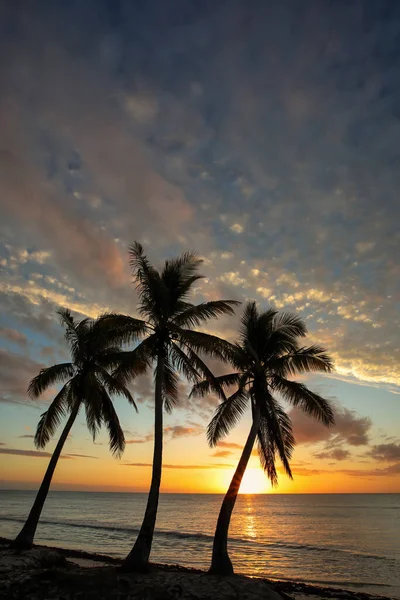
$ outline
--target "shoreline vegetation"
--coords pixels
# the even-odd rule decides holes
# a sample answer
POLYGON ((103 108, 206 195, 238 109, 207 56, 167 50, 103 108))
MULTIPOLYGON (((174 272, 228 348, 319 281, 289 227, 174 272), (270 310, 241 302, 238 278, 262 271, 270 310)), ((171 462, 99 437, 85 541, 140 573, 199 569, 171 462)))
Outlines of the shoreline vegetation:
POLYGON ((363 600, 390 600, 389 597, 344 589, 307 584, 302 582, 286 581, 277 581, 261 577, 250 577, 238 574, 230 576, 213 575, 199 569, 174 565, 150 563, 148 573, 126 573, 120 568, 124 560, 105 555, 84 551, 34 544, 31 550, 16 550, 9 547, 10 539, 0 537, 0 577, 2 584, 0 591, 0 599, 53 600, 64 598, 84 600, 132 599, 143 600, 173 600, 177 599, 206 600, 252 599, 257 600, 316 600, 320 599, 363 600))

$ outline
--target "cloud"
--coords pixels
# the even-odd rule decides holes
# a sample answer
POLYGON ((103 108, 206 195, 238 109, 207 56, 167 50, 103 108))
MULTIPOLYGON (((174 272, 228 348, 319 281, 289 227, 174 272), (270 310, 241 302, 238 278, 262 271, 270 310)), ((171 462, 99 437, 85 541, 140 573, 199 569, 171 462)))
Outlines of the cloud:
POLYGON ((0 327, 0 336, 3 337, 9 341, 19 344, 23 346, 26 346, 27 342, 27 337, 22 333, 14 329, 12 329, 0 327))
POLYGON ((31 379, 38 374, 43 365, 24 355, 16 353, 0 348, 0 402, 21 403, 31 402, 28 397, 26 390, 31 379))
POLYGON ((216 446, 219 447, 224 448, 241 449, 239 450, 243 449, 243 446, 239 444, 230 442, 219 441, 216 446))
POLYGON ((389 443, 385 444, 373 445, 367 454, 376 460, 381 461, 393 462, 394 461, 400 461, 400 443, 389 443))
MULTIPOLYGON (((384 468, 370 469, 339 469, 335 468, 334 470, 302 467, 296 467, 292 469, 294 476, 304 476, 309 477, 323 475, 335 475, 339 474, 351 477, 364 477, 368 478, 377 477, 397 476, 400 472, 400 463, 397 463, 384 468)), ((284 469, 279 466, 278 471, 284 475, 284 469)))
POLYGON ((35 438, 35 436, 30 434, 26 434, 18 436, 18 438, 22 438, 33 439, 35 438))
POLYGON ((328 449, 334 449, 338 446, 344 443, 354 446, 360 446, 368 444, 369 440, 369 434, 372 424, 370 417, 360 417, 353 411, 337 404, 334 409, 335 419, 335 425, 329 428, 326 427, 319 422, 311 418, 305 413, 297 408, 293 408, 288 412, 292 420, 295 438, 298 444, 314 444, 320 442, 325 442, 328 449))
POLYGON ((98 459, 100 458, 95 456, 89 455, 79 454, 73 453, 69 453, 63 456, 70 458, 74 458, 72 457, 82 458, 98 459))
MULTIPOLYGON (((7 271, 7 294, 32 306, 29 312, 45 322, 46 310, 62 302, 74 302, 77 309, 91 313, 101 307, 132 307, 125 247, 136 236, 145 241, 156 259, 193 246, 207 259, 208 295, 224 292, 239 299, 251 298, 296 310, 307 319, 313 341, 324 343, 334 357, 339 375, 375 384, 400 385, 398 329, 399 253, 397 190, 400 184, 397 153, 399 89, 390 15, 371 15, 323 0, 303 10, 298 28, 298 15, 291 5, 257 2, 251 11, 242 3, 216 5, 204 15, 202 7, 189 10, 185 27, 176 27, 174 2, 161 14, 150 0, 138 15, 128 3, 120 3, 112 26, 103 2, 94 27, 86 28, 93 3, 67 4, 52 13, 29 7, 7 9, 7 20, 13 23, 12 33, 0 39, 0 51, 10 59, 1 66, 2 96, 0 102, 1 157, 2 235, 20 240, 14 253, 2 248, 0 268, 7 271), (44 280, 55 275, 66 275, 75 294, 44 280), (178 60, 177 48, 187 48, 187 62, 178 60), (375 53, 383 43, 388 52, 375 53), (340 29, 340 45, 334 36, 340 29), (248 59, 255 52, 260 60, 248 59)), ((19 319, 18 306, 10 301, 9 314, 19 319)))
POLYGON ((204 433, 204 429, 201 425, 197 426, 187 427, 179 425, 169 426, 164 428, 164 434, 170 435, 171 439, 174 439, 182 437, 191 436, 193 435, 196 436, 204 433))
POLYGON ((378 477, 395 476, 400 474, 400 462, 395 464, 394 464, 387 467, 367 470, 357 469, 341 471, 343 473, 350 476, 355 477, 378 477))
MULTIPOLYGON (((216 464, 202 465, 195 465, 167 464, 163 464, 163 468, 170 469, 185 469, 194 470, 228 468, 233 468, 233 465, 229 464, 221 463, 214 463, 216 464)), ((139 467, 148 467, 148 468, 152 467, 152 463, 126 463, 122 466, 139 467)))
POLYGON ((211 455, 214 457, 223 458, 227 458, 227 457, 232 455, 234 453, 228 450, 222 450, 220 451, 215 452, 211 455))
MULTIPOLYGON (((134 444, 139 444, 146 443, 152 441, 154 437, 152 432, 151 434, 151 432, 143 436, 138 436, 133 439, 129 439, 125 441, 127 445, 134 444)), ((129 432, 129 436, 133 434, 129 432)))
POLYGON ((348 459, 351 455, 350 451, 340 448, 333 448, 332 450, 316 453, 313 455, 317 458, 322 459, 330 459, 339 460, 339 461, 348 459))
MULTIPOLYGON (((0 448, 0 454, 4 454, 11 455, 31 457, 40 458, 50 458, 52 455, 52 453, 42 451, 30 450, 19 449, 7 448, 0 448)), ((71 455, 65 454, 67 455, 61 455, 60 458, 65 459, 70 459, 75 455, 71 455)))

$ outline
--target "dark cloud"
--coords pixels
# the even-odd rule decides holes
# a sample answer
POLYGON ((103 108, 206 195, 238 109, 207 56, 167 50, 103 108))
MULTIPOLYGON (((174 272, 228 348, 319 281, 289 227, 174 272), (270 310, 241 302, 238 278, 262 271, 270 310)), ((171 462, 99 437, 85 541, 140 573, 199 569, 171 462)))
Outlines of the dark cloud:
POLYGON ((10 341, 23 346, 26 346, 27 342, 27 337, 22 333, 14 329, 0 327, 0 336, 1 336, 10 341))
POLYGON ((164 433, 168 435, 173 439, 189 436, 196 436, 204 433, 204 428, 200 426, 193 426, 189 427, 178 425, 174 425, 176 426, 171 426, 164 428, 164 433))
POLYGON ((385 444, 373 445, 368 454, 370 456, 375 460, 382 461, 391 462, 400 461, 400 443, 389 443, 385 444))
POLYGON ((26 391, 30 381, 33 377, 37 375, 39 371, 44 365, 35 361, 24 355, 11 352, 4 349, 0 348, 0 402, 21 403, 30 402, 26 391))
POLYGON ((32 434, 26 434, 18 436, 18 438, 22 438, 33 439, 36 437, 32 434))
POLYGON ((299 409, 295 408, 291 409, 289 413, 292 420, 296 442, 299 444, 311 444, 321 442, 325 442, 328 450, 334 449, 338 446, 344 443, 354 446, 360 446, 368 444, 369 438, 369 434, 372 424, 370 417, 359 417, 355 412, 344 407, 337 405, 334 410, 335 414, 335 425, 329 428, 324 426, 299 409))
POLYGON ((395 464, 394 464, 384 468, 373 469, 369 470, 361 470, 363 469, 357 470, 358 469, 341 471, 343 473, 353 477, 373 477, 394 476, 400 474, 400 462, 395 464))
POLYGON ((73 453, 69 453, 65 455, 65 457, 70 458, 70 457, 74 458, 75 457, 80 458, 85 458, 96 459, 100 458, 95 456, 89 455, 79 454, 73 453))
MULTIPOLYGON (((400 83, 394 25, 399 13, 395 2, 388 11, 378 3, 310 2, 299 12, 296 2, 226 2, 185 6, 184 27, 176 23, 182 4, 174 0, 160 11, 156 0, 148 0, 138 13, 133 3, 120 3, 120 16, 111 26, 105 0, 89 0, 83 3, 65 3, 55 11, 3 2, 4 22, 13 24, 0 39, 2 93, 0 102, 2 231, 25 248, 11 263, 8 248, 1 248, 2 293, 9 297, 7 314, 40 332, 54 332, 53 308, 70 302, 81 312, 95 313, 105 307, 133 309, 134 301, 126 259, 126 246, 135 236, 147 242, 153 259, 193 246, 204 255, 207 281, 198 287, 198 297, 255 298, 298 311, 307 319, 313 340, 326 345, 334 356, 340 377, 387 385, 400 384, 398 330, 399 256, 399 202, 400 173, 398 156, 400 83), (50 266, 33 258, 30 248, 51 254, 50 266), (33 275, 55 275, 56 283, 35 279, 33 275), (68 289, 61 286, 60 276, 68 278, 68 289), (94 10, 97 24, 88 28, 94 10), (185 61, 178 49, 185 48, 185 61)), ((187 404, 206 421, 217 403, 212 397, 187 404)), ((238 322, 224 320, 213 327, 231 338, 238 322)), ((151 402, 151 383, 138 393, 138 401, 151 402)), ((355 445, 363 440, 356 434, 355 445)))
POLYGON ((313 455, 317 458, 322 459, 332 459, 339 460, 339 461, 348 459, 351 455, 350 451, 340 448, 333 448, 332 450, 316 453, 313 455))
MULTIPOLYGON (((30 457, 43 458, 49 458, 53 455, 48 452, 32 450, 17 449, 9 448, 0 448, 0 454, 5 454, 10 455, 30 457)), ((73 458, 74 455, 70 455, 61 455, 60 458, 64 459, 68 459, 73 458)))
POLYGON ((3 315, 11 315, 13 319, 16 319, 21 326, 48 336, 55 342, 60 343, 62 340, 62 332, 58 324, 56 311, 60 306, 44 298, 36 298, 34 303, 29 298, 29 288, 24 293, 13 291, 7 287, 3 292, 0 286, 0 308, 3 315))
MULTIPOLYGON (((230 464, 220 463, 214 463, 216 464, 204 465, 191 465, 169 464, 163 464, 163 468, 170 469, 193 469, 197 470, 200 469, 231 468, 234 466, 230 464)), ((139 467, 152 467, 152 463, 126 463, 122 466, 139 467)))

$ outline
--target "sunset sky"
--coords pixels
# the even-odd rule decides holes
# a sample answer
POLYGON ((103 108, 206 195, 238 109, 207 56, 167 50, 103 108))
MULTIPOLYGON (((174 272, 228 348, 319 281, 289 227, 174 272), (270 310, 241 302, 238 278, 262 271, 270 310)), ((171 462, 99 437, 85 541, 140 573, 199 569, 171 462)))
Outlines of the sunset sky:
MULTIPOLYGON (((294 482, 281 473, 277 492, 400 492, 400 282, 400 153, 400 4, 391 0, 340 2, 324 0, 267 2, 160 0, 39 0, 35 2, 1 2, 0 8, 0 488, 35 488, 41 480, 55 442, 39 454, 32 441, 38 419, 55 390, 36 403, 26 397, 28 382, 42 367, 69 359, 55 310, 67 306, 81 318, 113 310, 136 315, 136 296, 128 266, 127 245, 138 239, 157 266, 166 258, 191 249, 202 255, 204 280, 198 285, 193 301, 213 299, 257 300, 261 306, 296 311, 307 321, 310 343, 322 343, 334 357, 336 370, 331 376, 307 376, 306 384, 335 403, 336 427, 329 430, 290 408, 297 444, 293 460, 294 482)), ((93 442, 80 415, 55 473, 52 489, 147 491, 152 470, 152 378, 150 374, 132 385, 139 405, 139 415, 121 399, 115 400, 128 443, 121 461, 110 457, 105 431, 93 442)), ((216 449, 208 449, 204 431, 216 405, 214 398, 187 400, 189 386, 182 380, 180 407, 166 417, 162 492, 224 492, 228 484, 250 425, 249 414, 216 449)), ((242 491, 271 491, 267 480, 260 478, 258 457, 254 455, 242 491)), ((211 322, 209 330, 233 341, 239 317, 211 322)))

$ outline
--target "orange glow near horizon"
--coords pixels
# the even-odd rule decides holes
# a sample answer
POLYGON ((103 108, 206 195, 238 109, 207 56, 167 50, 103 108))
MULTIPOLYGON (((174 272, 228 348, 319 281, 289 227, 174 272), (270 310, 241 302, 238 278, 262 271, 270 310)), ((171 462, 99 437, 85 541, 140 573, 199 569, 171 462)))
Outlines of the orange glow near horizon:
MULTIPOLYGON (((273 488, 261 467, 253 464, 246 469, 239 492, 240 494, 291 493, 297 494, 308 493, 399 493, 399 479, 395 474, 387 477, 356 476, 333 470, 309 475, 298 473, 293 469, 294 481, 279 471, 279 485, 273 488)), ((130 467, 108 456, 99 460, 83 459, 59 460, 52 484, 52 489, 63 489, 95 491, 107 491, 148 492, 151 476, 151 467, 130 467)), ((194 468, 182 466, 178 468, 163 468, 161 491, 165 493, 212 493, 223 494, 228 490, 235 468, 194 468)), ((7 481, 7 487, 35 489, 39 486, 48 463, 48 458, 29 458, 9 455, 2 463, 1 476, 3 486, 7 481)))

